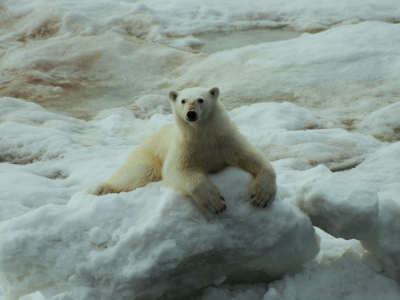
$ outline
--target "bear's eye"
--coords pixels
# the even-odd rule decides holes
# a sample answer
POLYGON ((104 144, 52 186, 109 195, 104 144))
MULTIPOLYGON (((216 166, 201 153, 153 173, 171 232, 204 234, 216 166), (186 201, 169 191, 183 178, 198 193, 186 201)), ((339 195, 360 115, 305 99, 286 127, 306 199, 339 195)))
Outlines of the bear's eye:
POLYGON ((201 98, 199 98, 198 101, 199 103, 203 103, 205 101, 201 98))
POLYGON ((180 103, 185 104, 186 100, 184 99, 180 101, 182 102, 180 103))

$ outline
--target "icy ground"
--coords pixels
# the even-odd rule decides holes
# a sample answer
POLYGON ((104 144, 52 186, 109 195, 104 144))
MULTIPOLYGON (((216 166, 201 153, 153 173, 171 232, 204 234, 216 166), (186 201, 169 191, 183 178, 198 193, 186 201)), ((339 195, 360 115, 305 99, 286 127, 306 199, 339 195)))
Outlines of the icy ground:
POLYGON ((376 299, 400 299, 400 21, 400 6, 397 0, 305 1, 190 1, 186 0, 90 1, 5 0, 0 5, 0 283, 0 299, 44 300, 121 299, 241 299, 245 300, 376 299), (85 194, 85 189, 106 179, 121 166, 128 154, 146 137, 173 121, 166 92, 194 86, 220 87, 222 100, 241 132, 271 160, 278 176, 278 197, 269 209, 253 209, 246 200, 250 175, 232 168, 209 177, 225 194, 228 210, 224 215, 209 219, 201 215, 191 201, 158 182, 128 193, 98 197, 85 194), (209 54, 197 52, 203 44, 202 35, 250 34, 263 28, 298 32, 301 36, 289 40, 253 45, 209 54))

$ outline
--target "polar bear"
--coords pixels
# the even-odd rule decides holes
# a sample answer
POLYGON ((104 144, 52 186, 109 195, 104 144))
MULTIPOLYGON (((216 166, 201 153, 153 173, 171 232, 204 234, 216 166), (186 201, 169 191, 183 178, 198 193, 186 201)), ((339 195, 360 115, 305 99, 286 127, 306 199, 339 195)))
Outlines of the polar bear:
POLYGON ((226 111, 219 99, 219 89, 215 87, 210 89, 200 88, 190 88, 179 92, 170 90, 169 95, 174 115, 175 123, 164 127, 133 150, 122 167, 118 170, 105 182, 101 183, 89 192, 96 195, 102 195, 110 193, 128 192, 152 182, 163 180, 165 184, 192 198, 203 211, 217 214, 226 210, 225 200, 216 186, 207 178, 206 174, 217 172, 228 166, 238 167, 253 175, 254 179, 249 188, 249 194, 251 205, 258 207, 265 207, 273 201, 276 193, 276 176, 273 168, 266 158, 239 133, 235 124, 230 120, 226 111))

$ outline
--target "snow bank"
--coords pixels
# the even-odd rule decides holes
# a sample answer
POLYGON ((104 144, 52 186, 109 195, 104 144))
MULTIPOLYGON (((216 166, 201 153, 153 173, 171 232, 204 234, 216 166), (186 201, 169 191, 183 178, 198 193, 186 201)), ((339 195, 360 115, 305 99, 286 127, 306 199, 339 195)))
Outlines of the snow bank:
MULTIPOLYGON (((250 175, 239 170, 229 169, 210 177, 226 196, 228 209, 227 214, 206 220, 190 200, 157 182, 132 192, 97 197, 81 193, 84 189, 106 179, 120 167, 132 149, 147 136, 173 121, 172 115, 157 114, 145 119, 135 118, 135 110, 122 108, 102 111, 95 120, 88 122, 52 113, 35 104, 4 97, 0 101, 0 136, 3 162, 0 167, 1 188, 0 259, 1 284, 7 297, 15 297, 39 291, 47 298, 62 299, 145 298, 188 296, 211 284, 221 284, 230 274, 252 272, 255 282, 277 277, 299 269, 303 263, 315 257, 318 251, 318 242, 309 218, 296 207, 296 197, 302 197, 313 222, 333 234, 347 238, 365 238, 362 244, 370 251, 351 256, 361 261, 344 268, 343 273, 348 274, 367 265, 378 272, 382 269, 394 278, 398 277, 397 244, 392 242, 398 232, 395 220, 396 183, 400 177, 398 163, 400 143, 389 145, 368 136, 339 129, 327 129, 329 121, 291 103, 261 103, 232 110, 230 114, 241 132, 258 148, 276 159, 273 163, 278 175, 278 197, 269 210, 254 209, 246 200, 250 175), (331 170, 350 162, 360 165, 332 175, 331 170), (376 219, 377 203, 374 191, 378 191, 381 210, 376 219), (374 223, 378 224, 369 238, 374 223)), ((243 295, 264 295, 269 292, 264 284, 254 290, 244 286, 221 288, 228 295, 243 288, 243 295)), ((328 266, 348 249, 332 249, 317 256, 322 265, 328 266)), ((165 110, 165 98, 149 96, 146 110, 165 110)), ((324 269, 313 268, 311 274, 342 274, 341 267, 324 269)), ((276 287, 276 294, 284 299, 283 292, 276 287)), ((396 288, 389 283, 390 293, 395 293, 396 288)), ((309 282, 318 282, 312 275, 309 282)), ((352 281, 358 287, 360 282, 352 281)))
POLYGON ((393 300, 400 297, 400 287, 398 283, 386 277, 379 275, 367 266, 356 260, 350 257, 345 253, 343 257, 333 262, 329 267, 315 264, 309 264, 305 270, 293 276, 287 276, 281 281, 277 281, 271 284, 268 291, 264 296, 263 300, 275 300, 306 299, 312 300, 321 299, 331 300, 342 299, 366 299, 371 300, 378 299, 393 300))
POLYGON ((368 116, 365 117, 362 121, 357 124, 358 131, 372 135, 380 140, 384 141, 393 142, 400 140, 400 101, 373 112, 368 116))
POLYGON ((324 129, 329 126, 329 120, 318 118, 310 111, 288 102, 282 103, 263 103, 244 106, 234 109, 230 113, 231 119, 237 123, 241 132, 247 137, 249 141, 263 151, 272 161, 293 158, 302 163, 312 166, 323 164, 335 171, 353 167, 363 161, 368 155, 381 147, 381 143, 372 137, 356 133, 350 133, 345 130, 336 128, 324 129))
POLYGON ((375 226, 376 218, 378 214, 378 197, 376 188, 364 182, 355 180, 348 176, 337 174, 325 173, 303 186, 297 198, 299 205, 309 216, 313 224, 328 233, 336 237, 340 237, 346 239, 364 239, 370 236, 375 226))
POLYGON ((131 105, 135 100, 150 94, 166 95, 168 90, 199 86, 209 87, 219 85, 222 97, 229 109, 240 106, 244 103, 289 101, 322 113, 338 126, 353 128, 359 118, 396 101, 398 76, 397 67, 400 55, 399 24, 366 21, 356 25, 345 25, 367 20, 397 21, 399 8, 395 0, 359 2, 333 1, 269 1, 267 5, 262 1, 226 3, 222 1, 194 3, 187 1, 143 1, 139 2, 119 1, 98 2, 90 1, 64 1, 51 2, 44 0, 24 1, 4 1, 0 38, 1 43, 0 72, 4 78, 0 83, 0 95, 29 100, 56 111, 83 119, 92 119, 102 109, 131 105), (209 55, 193 53, 192 47, 202 43, 191 35, 196 33, 271 27, 290 26, 299 30, 329 30, 315 34, 305 34, 298 38, 286 41, 262 44, 209 55))
POLYGON ((193 60, 181 66, 174 72, 177 76, 171 84, 173 89, 179 90, 189 86, 205 86, 218 85, 221 89, 221 98, 229 109, 245 104, 259 102, 291 102, 318 113, 334 123, 336 128, 341 126, 351 129, 353 124, 363 117, 378 109, 398 101, 398 84, 400 76, 397 70, 400 63, 400 25, 377 22, 364 22, 356 25, 341 26, 315 34, 306 34, 292 40, 254 45, 237 49, 215 53, 203 59, 193 60))
POLYGON ((98 197, 77 193, 66 206, 47 205, 21 216, 1 223, 0 262, 1 281, 7 296, 18 296, 43 289, 48 295, 52 292, 47 288, 56 285, 55 294, 63 290, 70 290, 76 299, 95 299, 97 294, 104 298, 118 298, 155 299, 163 295, 163 299, 175 299, 180 296, 188 295, 237 269, 260 270, 275 278, 298 267, 315 256, 319 249, 313 228, 308 218, 292 206, 283 204, 278 198, 268 210, 254 209, 247 200, 247 189, 252 177, 243 171, 228 169, 210 177, 225 195, 228 209, 227 214, 206 220, 190 200, 159 183, 154 183, 132 192, 98 197), (80 292, 84 286, 87 294, 83 296, 80 292))
POLYGON ((107 36, 72 37, 68 39, 27 43, 6 51, 1 61, 1 69, 8 79, 2 86, 2 94, 35 102, 48 107, 76 117, 87 119, 92 118, 102 109, 129 105, 142 96, 154 93, 154 88, 166 94, 163 81, 174 68, 189 59, 192 54, 156 44, 123 38, 119 36, 111 35, 107 36))
POLYGON ((174 1, 156 0, 108 2, 84 1, 65 1, 52 2, 40 0, 33 1, 19 1, 17 5, 14 1, 3 1, 7 13, 3 14, 3 28, 8 28, 6 32, 1 32, 5 41, 16 41, 23 42, 30 39, 42 39, 46 38, 61 39, 67 39, 73 36, 89 36, 105 34, 117 34, 144 39, 189 48, 194 43, 200 43, 190 35, 202 32, 251 29, 252 28, 279 27, 287 26, 300 31, 314 32, 327 29, 333 26, 357 23, 366 20, 377 20, 395 23, 399 21, 399 9, 395 0, 387 0, 383 1, 373 0, 363 1, 359 0, 350 2, 343 0, 334 2, 330 1, 298 1, 294 3, 287 0, 283 1, 271 0, 266 6, 263 0, 252 0, 248 2, 236 1, 227 3, 223 1, 202 1, 201 3, 184 0, 174 1))
POLYGON ((282 300, 305 299, 325 299, 332 300, 343 299, 350 300, 367 299, 371 300, 378 299, 392 300, 400 298, 400 284, 394 280, 381 275, 382 267, 377 259, 362 247, 359 241, 337 239, 317 228, 317 233, 321 236, 320 252, 317 258, 318 264, 314 262, 305 263, 303 271, 285 276, 282 280, 278 280, 268 284, 264 283, 240 285, 232 285, 224 284, 218 287, 208 287, 198 299, 203 300, 226 299, 243 300, 282 300))
POLYGON ((238 1, 215 1, 209 0, 194 3, 189 0, 180 0, 172 2, 164 0, 144 0, 145 4, 153 9, 154 14, 161 19, 166 26, 163 30, 166 34, 182 36, 203 31, 213 31, 235 29, 244 30, 242 29, 269 27, 278 27, 289 26, 297 30, 314 32, 338 25, 357 23, 363 20, 380 20, 390 22, 398 21, 400 10, 395 0, 387 0, 383 1, 373 0, 364 1, 360 0, 347 1, 343 0, 337 1, 314 1, 302 0, 294 2, 287 0, 282 1, 272 0, 266 2, 262 0, 238 1))
MULTIPOLYGON (((173 121, 172 115, 155 115, 148 119, 137 119, 131 110, 119 109, 103 112, 96 120, 88 122, 48 112, 38 105, 11 98, 1 98, 0 134, 3 162, 0 167, 1 186, 0 193, 1 216, 0 267, 3 288, 7 297, 19 296, 40 290, 48 299, 69 290, 76 299, 96 299, 100 297, 149 297, 186 295, 214 282, 238 269, 259 271, 273 278, 300 267, 302 263, 315 257, 318 251, 318 242, 309 218, 297 208, 277 199, 269 210, 254 209, 247 201, 247 189, 252 176, 239 170, 229 169, 210 177, 224 194, 229 212, 210 220, 205 219, 188 199, 157 182, 129 193, 99 197, 83 194, 82 190, 105 179, 122 164, 129 152, 147 136, 173 121), (20 188, 23 180, 24 188, 20 188)), ((288 118, 294 121, 303 119, 306 123, 313 120, 312 114, 292 104, 263 104, 248 109, 239 125, 249 123, 249 119, 255 120, 254 110, 281 112, 289 108, 288 118)), ((289 126, 290 122, 281 122, 281 129, 289 126)), ((251 135, 251 130, 247 127, 245 135, 251 135)), ((148 108, 157 107, 157 100, 148 108)))
POLYGON ((132 149, 142 141, 144 137, 155 132, 165 125, 173 121, 173 116, 153 117, 149 120, 136 119, 130 110, 123 109, 117 110, 118 114, 105 114, 103 119, 91 122, 84 121, 52 113, 35 104, 12 98, 0 98, 0 177, 1 186, 0 193, 1 202, 0 219, 2 221, 25 213, 47 204, 66 204, 74 194, 89 186, 105 180, 114 171, 120 167, 132 149), (24 182, 24 188, 21 188, 21 182, 24 182))
POLYGON ((400 242, 399 242, 400 228, 400 141, 386 147, 378 151, 362 164, 358 173, 358 177, 370 183, 368 184, 379 186, 379 206, 379 213, 375 229, 372 236, 362 242, 363 246, 369 251, 376 255, 382 263, 385 272, 391 277, 400 282, 400 242))
MULTIPOLYGON (((196 2, 184 0, 100 1, 4 0, 0 10, 0 97, 9 96, 39 103, 50 110, 92 121, 88 122, 51 113, 36 105, 10 98, 0 99, 0 265, 5 293, 0 292, 0 300, 40 290, 47 299, 60 300, 130 297, 130 284, 139 286, 138 293, 160 293, 186 282, 194 291, 203 284, 221 284, 234 268, 263 269, 262 274, 274 277, 312 257, 316 244, 309 219, 295 207, 300 197, 313 222, 336 236, 363 238, 362 247, 358 241, 335 239, 320 231, 322 249, 317 258, 319 266, 309 264, 304 271, 271 284, 208 287, 201 299, 285 299, 323 297, 327 299, 399 299, 399 286, 385 275, 400 281, 399 210, 399 114, 398 95, 400 44, 399 6, 397 0, 309 1, 208 1, 196 2), (211 177, 231 199, 227 215, 206 221, 201 218, 188 200, 157 183, 131 193, 95 198, 82 194, 82 190, 108 178, 143 139, 173 120, 165 95, 169 89, 181 89, 199 85, 221 87, 221 97, 243 134, 272 160, 278 175, 278 199, 268 211, 253 211, 242 198, 249 178, 235 169, 211 177), (209 55, 192 53, 203 43, 191 35, 274 27, 320 33, 303 35, 292 40, 256 45, 209 55), (165 277, 166 286, 159 280, 151 290, 145 285, 165 277), (238 108, 245 103, 278 102, 238 108), (243 223, 239 229, 232 226, 233 219, 243 223), (206 269, 192 267, 196 263, 205 264, 206 269), (376 195, 378 191, 379 213, 377 217, 376 195), (253 260, 262 254, 269 259, 253 260), (195 275, 202 280, 189 283, 195 275), (217 255, 212 261, 207 254, 217 255)), ((20 300, 44 300, 38 291, 20 300)), ((252 274, 256 281, 266 281, 257 270, 252 274)), ((245 275, 237 271, 241 282, 245 275)))
POLYGON ((398 238, 400 233, 400 209, 399 188, 397 193, 391 197, 387 197, 383 196, 380 202, 380 207, 379 214, 375 229, 372 236, 362 242, 362 244, 366 249, 374 254, 381 262, 386 273, 392 278, 400 282, 400 243, 398 238))
POLYGON ((399 299, 400 295, 400 287, 398 283, 386 277, 379 275, 367 266, 360 262, 350 257, 345 253, 342 257, 328 266, 320 265, 313 263, 307 264, 305 269, 301 272, 295 275, 287 276, 282 280, 269 284, 268 290, 264 284, 252 285, 244 285, 234 286, 224 285, 220 287, 210 287, 205 290, 199 300, 285 300, 302 299, 315 300, 319 299, 334 300, 340 299, 347 300, 365 299, 370 300, 382 299, 389 300, 399 299))

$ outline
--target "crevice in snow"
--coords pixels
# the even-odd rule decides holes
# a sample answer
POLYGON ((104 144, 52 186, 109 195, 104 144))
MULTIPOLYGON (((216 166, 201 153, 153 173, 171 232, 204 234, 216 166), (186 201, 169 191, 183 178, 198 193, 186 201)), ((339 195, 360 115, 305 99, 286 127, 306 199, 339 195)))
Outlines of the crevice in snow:
POLYGON ((351 162, 347 164, 346 163, 336 166, 330 167, 329 169, 333 172, 341 172, 350 170, 355 168, 363 162, 366 159, 362 158, 361 159, 351 162))

